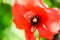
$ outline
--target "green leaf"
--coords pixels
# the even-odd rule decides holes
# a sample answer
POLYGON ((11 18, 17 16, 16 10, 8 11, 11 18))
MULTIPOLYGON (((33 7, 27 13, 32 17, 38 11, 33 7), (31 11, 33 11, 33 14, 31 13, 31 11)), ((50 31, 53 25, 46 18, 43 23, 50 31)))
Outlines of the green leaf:
POLYGON ((52 6, 56 6, 54 7, 60 8, 60 0, 50 0, 52 4, 52 6))
POLYGON ((38 36, 38 31, 37 29, 34 33, 34 34, 36 37, 36 39, 39 35, 38 36))
POLYGON ((0 5, 2 2, 2 0, 0 0, 0 5))
POLYGON ((0 8, 0 31, 4 30, 5 28, 10 26, 11 25, 12 17, 11 10, 11 6, 7 4, 1 3, 0 8))
POLYGON ((45 3, 50 7, 52 7, 52 5, 50 1, 51 0, 43 0, 44 4, 45 3))
POLYGON ((11 10, 11 6, 7 4, 1 3, 0 6, 0 40, 2 40, 4 32, 4 31, 8 26, 9 28, 12 22, 12 17, 11 10))
POLYGON ((41 37, 40 40, 47 40, 45 38, 41 37))
POLYGON ((54 8, 60 8, 60 0, 43 0, 45 4, 46 3, 49 7, 54 8))

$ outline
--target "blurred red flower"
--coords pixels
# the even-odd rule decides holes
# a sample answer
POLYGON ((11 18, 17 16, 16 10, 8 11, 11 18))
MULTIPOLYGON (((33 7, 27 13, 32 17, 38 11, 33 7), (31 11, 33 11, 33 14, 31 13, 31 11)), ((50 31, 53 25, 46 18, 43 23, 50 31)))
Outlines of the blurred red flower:
MULTIPOLYGON (((26 6, 24 5, 22 5, 17 2, 16 1, 13 7, 12 6, 12 11, 14 23, 15 23, 17 28, 22 29, 24 29, 25 32, 26 40, 36 40, 36 39, 34 35, 35 30, 37 29, 39 33, 39 36, 41 36, 49 40, 52 40, 53 39, 53 35, 57 34, 56 33, 52 31, 51 30, 52 27, 50 25, 55 22, 56 22, 56 25, 59 18, 57 14, 55 14, 59 12, 55 9, 50 8, 46 8, 45 6, 42 7, 31 4, 27 4, 26 6), (44 7, 44 8, 43 9, 43 7, 44 7)), ((43 5, 41 2, 40 3, 43 5)), ((53 26, 54 26, 54 25, 53 24, 53 26)))

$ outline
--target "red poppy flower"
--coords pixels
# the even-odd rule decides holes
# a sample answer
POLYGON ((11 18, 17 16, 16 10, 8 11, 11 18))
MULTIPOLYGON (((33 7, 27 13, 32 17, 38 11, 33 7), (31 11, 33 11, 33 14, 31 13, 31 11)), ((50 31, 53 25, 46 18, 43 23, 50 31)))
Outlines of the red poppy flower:
MULTIPOLYGON (((51 23, 56 21, 60 18, 58 17, 56 17, 56 13, 57 11, 53 9, 47 8, 42 8, 39 6, 37 6, 30 4, 26 6, 24 5, 20 5, 20 4, 16 2, 13 7, 12 10, 13 15, 13 19, 15 23, 17 28, 22 29, 26 30, 25 31, 26 40, 36 40, 35 36, 34 35, 35 30, 37 29, 39 33, 39 36, 41 36, 49 40, 52 40, 53 39, 53 35, 56 33, 52 32, 51 32, 50 28, 49 28, 51 23)), ((58 16, 58 15, 57 14, 57 16, 58 16)))

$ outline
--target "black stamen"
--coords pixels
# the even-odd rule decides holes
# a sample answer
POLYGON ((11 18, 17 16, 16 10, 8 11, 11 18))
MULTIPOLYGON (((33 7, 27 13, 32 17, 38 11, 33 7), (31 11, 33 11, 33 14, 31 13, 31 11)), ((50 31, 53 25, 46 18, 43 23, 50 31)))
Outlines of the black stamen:
POLYGON ((30 21, 32 25, 37 25, 41 20, 38 16, 34 16, 30 18, 30 21))
POLYGON ((60 31, 58 34, 54 35, 54 39, 52 40, 60 40, 60 31))

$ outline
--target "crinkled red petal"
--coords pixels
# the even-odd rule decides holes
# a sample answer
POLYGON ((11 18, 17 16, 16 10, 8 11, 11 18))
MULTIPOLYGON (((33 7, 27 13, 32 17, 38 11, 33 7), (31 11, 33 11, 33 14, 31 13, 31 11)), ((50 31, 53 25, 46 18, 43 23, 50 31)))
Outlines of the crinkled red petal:
MULTIPOLYGON (((44 9, 37 6, 35 6, 29 5, 27 9, 27 7, 25 8, 26 7, 19 5, 21 4, 15 4, 12 9, 13 14, 13 18, 15 23, 19 29, 24 29, 25 28, 26 39, 29 40, 35 40, 35 38, 32 32, 31 33, 31 29, 30 26, 31 28, 30 22, 29 24, 28 18, 27 20, 24 16, 27 11, 31 11, 34 12, 35 15, 35 13, 42 18, 42 23, 47 21, 48 19, 48 15, 44 10, 44 9), (30 29, 29 29, 29 28, 30 28, 30 29)), ((41 26, 42 27, 39 26, 38 30, 40 35, 48 39, 52 39, 52 36, 50 32, 46 29, 41 26), (49 37, 48 38, 48 36, 49 36, 49 37)))
POLYGON ((13 17, 15 23, 17 27, 17 28, 22 29, 27 27, 30 26, 28 21, 23 17, 25 16, 23 16, 26 11, 23 6, 19 5, 20 4, 15 4, 12 9, 13 17))
POLYGON ((60 21, 59 13, 60 13, 58 9, 46 9, 48 13, 49 19, 46 23, 47 29, 49 29, 52 33, 54 36, 59 30, 59 19, 60 21))
POLYGON ((36 36, 35 38, 33 31, 32 33, 30 28, 29 30, 25 30, 25 32, 26 40, 36 40, 36 36))
POLYGON ((47 39, 53 39, 53 36, 50 31, 42 26, 38 26, 38 31, 40 35, 41 36, 47 39))
POLYGON ((36 15, 40 17, 41 17, 42 21, 42 23, 47 21, 48 19, 48 14, 45 10, 45 9, 38 6, 29 5, 27 9, 32 11, 34 15, 36 15))

